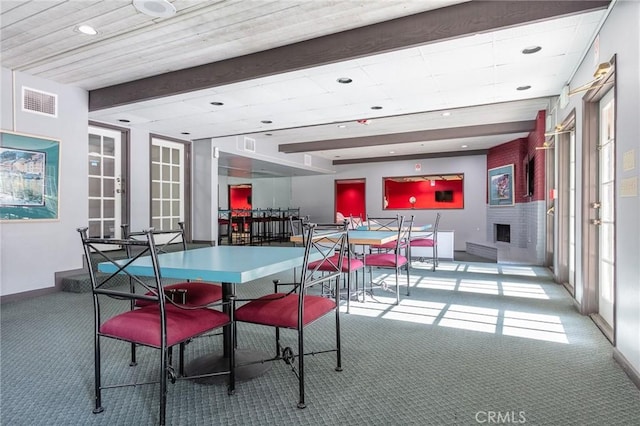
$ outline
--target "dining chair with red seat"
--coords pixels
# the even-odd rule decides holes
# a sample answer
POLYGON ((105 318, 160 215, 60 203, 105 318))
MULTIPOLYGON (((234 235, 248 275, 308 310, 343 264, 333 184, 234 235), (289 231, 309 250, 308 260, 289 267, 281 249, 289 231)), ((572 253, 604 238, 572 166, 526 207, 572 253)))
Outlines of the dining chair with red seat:
POLYGON ((430 261, 429 261, 432 265, 432 271, 434 271, 438 265, 438 245, 437 241, 439 221, 440 221, 441 214, 438 211, 432 230, 427 234, 413 237, 410 242, 410 247, 424 247, 432 249, 432 256, 430 261))
POLYGON ((339 288, 343 262, 346 257, 347 243, 347 231, 334 226, 326 227, 307 223, 303 232, 305 245, 303 262, 299 281, 291 283, 284 283, 274 280, 274 292, 256 299, 236 299, 236 303, 247 302, 235 310, 235 321, 273 327, 275 331, 275 356, 258 362, 283 361, 290 366, 297 377, 299 395, 297 408, 306 408, 305 393, 305 366, 304 361, 307 355, 316 355, 322 353, 336 353, 336 371, 342 371, 340 332, 339 288), (305 331, 308 326, 330 313, 334 313, 335 321, 335 346, 307 352, 308 348, 305 341, 305 331), (291 347, 284 344, 287 337, 282 329, 296 330, 297 340, 297 354, 291 347), (331 282, 334 290, 331 297, 322 296, 322 286, 331 282), (323 263, 332 269, 320 274, 319 268, 323 263), (318 261, 318 269, 313 269, 308 267, 312 261, 318 261))
MULTIPOLYGON (((163 290, 171 299, 175 303, 191 307, 201 307, 217 303, 222 299, 222 288, 220 284, 200 281, 182 281, 163 285, 163 290)), ((146 240, 148 231, 153 234, 157 254, 187 250, 187 245, 185 235, 184 222, 178 222, 179 228, 171 230, 156 230, 131 232, 127 224, 121 225, 122 233, 124 238, 146 240)), ((179 368, 179 374, 184 376, 184 359, 185 345, 189 342, 182 342, 179 348, 180 355, 179 368)), ((145 306, 154 303, 143 299, 132 300, 132 309, 145 306)), ((136 358, 135 344, 131 346, 131 365, 137 364, 136 358)), ((132 257, 132 246, 125 246, 127 257, 132 257)), ((130 280, 131 291, 135 292, 135 281, 130 280)), ((172 348, 169 349, 170 361, 172 358, 172 348)))
POLYGON ((399 215, 397 222, 397 237, 392 248, 379 248, 379 252, 365 254, 364 261, 365 267, 369 268, 370 282, 371 287, 370 290, 373 296, 373 268, 382 269, 393 269, 395 273, 396 305, 399 304, 399 290, 400 286, 399 279, 399 272, 402 268, 406 269, 407 283, 407 295, 410 294, 409 265, 408 254, 408 237, 411 227, 409 226, 404 226, 404 217, 399 215), (404 249, 405 255, 402 254, 404 249))
MULTIPOLYGON (((169 299, 163 290, 162 277, 152 230, 145 231, 146 241, 140 238, 118 239, 93 238, 88 236, 88 228, 80 228, 79 231, 86 259, 93 257, 101 258, 103 264, 110 265, 114 272, 98 274, 93 262, 87 261, 91 283, 94 312, 94 414, 104 411, 102 404, 102 391, 106 389, 147 384, 159 384, 159 406, 158 423, 164 426, 166 414, 167 380, 173 381, 195 377, 177 377, 169 361, 169 348, 214 330, 233 324, 233 312, 230 308, 227 313, 205 307, 189 306, 176 303, 169 299), (159 350, 159 378, 155 381, 103 385, 102 370, 103 360, 102 341, 106 338, 159 350), (153 280, 141 279, 130 270, 133 263, 143 256, 150 259, 154 273, 153 280), (124 274, 145 292, 131 291, 131 286, 118 285, 117 277, 124 274), (123 248, 134 255, 123 260, 114 260, 111 249, 123 248), (147 302, 145 306, 131 309, 131 303, 139 300, 147 302)), ((232 350, 228 365, 223 371, 199 376, 228 376, 228 394, 235 393, 235 351, 232 350)))
MULTIPOLYGON (((351 279, 352 274, 355 274, 355 294, 358 295, 358 270, 364 270, 364 262, 356 257, 352 251, 347 232, 347 252, 345 257, 342 261, 342 265, 341 272, 345 275, 346 291, 346 300, 347 308, 346 312, 350 314, 350 302, 352 294, 351 279)), ((327 272, 331 273, 339 260, 338 258, 339 254, 335 253, 332 257, 325 260, 314 261, 309 264, 308 268, 322 273, 327 272)), ((326 224, 317 226, 342 228, 348 231, 349 225, 346 221, 341 224, 326 224)), ((364 298, 364 277, 362 293, 364 298)))

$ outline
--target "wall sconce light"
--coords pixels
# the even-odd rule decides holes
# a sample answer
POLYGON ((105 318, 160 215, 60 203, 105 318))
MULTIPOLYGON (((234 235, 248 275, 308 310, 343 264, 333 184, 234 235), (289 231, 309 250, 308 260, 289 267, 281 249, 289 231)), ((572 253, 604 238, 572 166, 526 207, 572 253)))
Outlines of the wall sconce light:
POLYGON ((409 203, 411 204, 412 208, 414 208, 416 202, 416 198, 413 196, 412 195, 409 199, 409 203))
POLYGON ((609 62, 605 62, 599 64, 594 74, 594 79, 589 82, 582 85, 576 88, 569 90, 568 95, 571 96, 575 94, 590 90, 594 88, 601 87, 608 83, 596 84, 596 83, 604 78, 611 69, 611 65, 609 62))

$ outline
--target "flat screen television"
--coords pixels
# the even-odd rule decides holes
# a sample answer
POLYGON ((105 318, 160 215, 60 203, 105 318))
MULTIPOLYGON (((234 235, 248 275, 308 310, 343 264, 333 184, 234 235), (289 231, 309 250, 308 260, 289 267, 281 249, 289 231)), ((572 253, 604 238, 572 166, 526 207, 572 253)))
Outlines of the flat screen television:
POLYGON ((453 202, 453 191, 451 190, 445 190, 443 191, 435 191, 435 201, 438 202, 453 202))

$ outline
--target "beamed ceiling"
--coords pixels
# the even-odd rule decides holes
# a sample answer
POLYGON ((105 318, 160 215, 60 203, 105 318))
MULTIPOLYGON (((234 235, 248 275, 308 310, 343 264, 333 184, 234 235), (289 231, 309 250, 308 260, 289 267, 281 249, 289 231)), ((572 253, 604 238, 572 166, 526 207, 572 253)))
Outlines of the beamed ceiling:
MULTIPOLYGON (((156 134, 192 140, 240 135, 255 139, 257 144, 272 144, 281 153, 304 153, 325 158, 338 164, 483 153, 489 148, 529 134, 539 110, 549 110, 591 47, 610 1, 301 1, 210 1, 172 0, 177 12, 172 18, 154 18, 138 12, 129 0, 91 1, 2 1, 2 66, 88 90, 91 121, 144 129, 156 134), (93 37, 73 31, 80 24, 91 24, 99 33, 93 37), (537 53, 524 54, 522 50, 541 47, 537 53), (351 78, 350 84, 338 83, 339 78, 351 78)), ((232 176, 288 176, 306 173, 297 168, 223 153, 220 165, 232 176)))

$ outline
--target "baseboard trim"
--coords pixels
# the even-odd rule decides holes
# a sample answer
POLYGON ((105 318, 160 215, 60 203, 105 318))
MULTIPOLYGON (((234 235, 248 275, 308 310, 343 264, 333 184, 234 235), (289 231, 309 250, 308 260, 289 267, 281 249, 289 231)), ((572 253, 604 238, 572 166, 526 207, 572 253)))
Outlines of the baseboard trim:
POLYGON ((616 362, 620 365, 623 370, 639 390, 640 388, 640 374, 628 361, 620 352, 617 348, 613 348, 613 357, 616 362))
POLYGON ((32 290, 24 292, 12 294, 8 295, 0 296, 0 304, 4 304, 4 303, 20 301, 32 298, 34 297, 46 295, 54 293, 59 292, 59 289, 55 287, 51 287, 40 289, 32 290))

